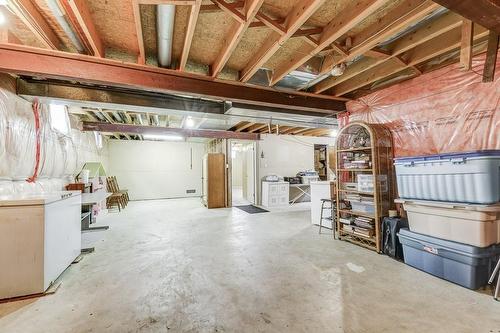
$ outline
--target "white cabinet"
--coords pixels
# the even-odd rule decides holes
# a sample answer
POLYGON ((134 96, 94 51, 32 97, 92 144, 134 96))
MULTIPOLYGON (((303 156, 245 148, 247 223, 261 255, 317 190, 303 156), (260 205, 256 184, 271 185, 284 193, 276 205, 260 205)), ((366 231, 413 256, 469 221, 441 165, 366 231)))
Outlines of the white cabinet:
POLYGON ((285 206, 289 205, 289 182, 267 182, 263 181, 262 184, 262 206, 268 207, 272 207, 285 206))
POLYGON ((81 206, 81 192, 70 191, 39 195, 0 197, 0 299, 34 294, 43 293, 73 261, 81 252, 81 224, 80 220, 81 206))

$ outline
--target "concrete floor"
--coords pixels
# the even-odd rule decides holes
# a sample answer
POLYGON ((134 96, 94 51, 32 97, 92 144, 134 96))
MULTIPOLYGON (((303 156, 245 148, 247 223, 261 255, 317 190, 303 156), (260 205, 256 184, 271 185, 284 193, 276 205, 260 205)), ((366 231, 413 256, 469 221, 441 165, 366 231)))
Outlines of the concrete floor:
POLYGON ((0 332, 245 332, 500 332, 500 304, 484 293, 474 292, 433 277, 383 256, 345 242, 336 241, 327 233, 318 236, 317 228, 310 225, 307 206, 295 206, 291 211, 281 210, 269 213, 250 215, 237 209, 207 210, 200 206, 198 199, 134 202, 122 213, 112 213, 103 221, 111 226, 109 231, 92 235, 97 240, 96 252, 87 256, 78 264, 71 266, 63 276, 63 284, 54 295, 32 300, 0 304, 0 332))

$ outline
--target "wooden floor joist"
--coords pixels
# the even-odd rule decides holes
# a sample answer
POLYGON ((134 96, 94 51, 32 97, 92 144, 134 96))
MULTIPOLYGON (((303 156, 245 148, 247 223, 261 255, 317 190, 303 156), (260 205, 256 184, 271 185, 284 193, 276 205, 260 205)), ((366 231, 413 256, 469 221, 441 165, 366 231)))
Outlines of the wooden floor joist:
POLYGON ((359 60, 348 67, 341 76, 334 77, 330 77, 318 83, 312 90, 316 93, 321 93, 343 82, 353 78, 389 60, 393 57, 396 57, 426 42, 461 26, 462 22, 462 18, 458 15, 454 13, 446 13, 446 14, 426 24, 409 34, 395 41, 388 46, 390 50, 387 52, 391 55, 387 57, 372 57, 359 60))
MULTIPOLYGON (((397 73, 405 69, 419 64, 438 56, 459 48, 461 43, 461 29, 459 27, 424 43, 409 52, 410 57, 409 60, 403 63, 393 58, 365 72, 337 85, 333 89, 333 94, 340 96, 379 80, 397 73)), ((474 41, 486 37, 489 31, 479 26, 474 30, 474 41)))
POLYGON ((253 57, 249 64, 242 70, 240 77, 242 82, 248 82, 253 76, 278 50, 285 42, 295 34, 309 18, 326 0, 299 0, 285 19, 285 23, 284 25, 287 33, 283 34, 273 31, 253 57))
POLYGON ((273 76, 271 81, 271 85, 275 85, 279 81, 286 75, 299 67, 350 30, 359 23, 387 2, 387 0, 364 0, 354 2, 346 9, 335 17, 323 30, 318 41, 318 46, 304 45, 300 49, 292 59, 284 63, 274 70, 273 76))

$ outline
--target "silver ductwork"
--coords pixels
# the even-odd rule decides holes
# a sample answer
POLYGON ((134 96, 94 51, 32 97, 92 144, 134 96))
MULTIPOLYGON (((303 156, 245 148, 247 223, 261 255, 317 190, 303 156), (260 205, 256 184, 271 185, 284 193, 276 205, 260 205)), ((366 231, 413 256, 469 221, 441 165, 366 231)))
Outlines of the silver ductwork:
POLYGON ((157 5, 157 24, 158 46, 158 62, 161 67, 170 67, 172 60, 172 55, 173 33, 174 27, 175 9, 175 5, 157 5))
POLYGON ((79 53, 83 53, 85 51, 83 46, 80 40, 77 36, 75 32, 68 22, 65 13, 61 9, 59 5, 57 0, 47 0, 46 2, 51 12, 54 16, 56 20, 73 44, 79 53))

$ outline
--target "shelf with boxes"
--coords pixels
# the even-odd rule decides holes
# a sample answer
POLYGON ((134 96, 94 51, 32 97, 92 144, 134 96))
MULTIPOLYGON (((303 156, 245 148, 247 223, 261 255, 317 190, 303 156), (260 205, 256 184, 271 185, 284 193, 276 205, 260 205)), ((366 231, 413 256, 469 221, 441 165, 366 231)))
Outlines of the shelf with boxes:
POLYGON ((370 125, 360 122, 354 122, 343 128, 339 132, 336 145, 337 163, 337 227, 339 234, 339 238, 376 251, 381 252, 381 221, 393 204, 394 192, 392 184, 392 142, 390 132, 384 127, 380 125, 370 125))

